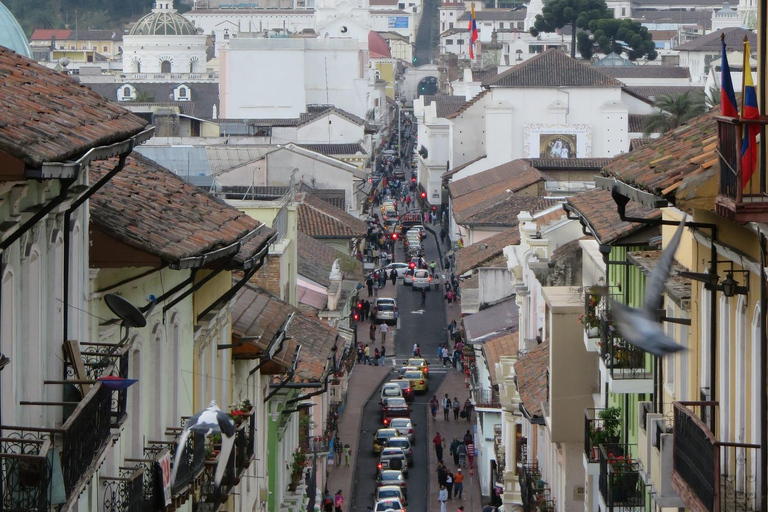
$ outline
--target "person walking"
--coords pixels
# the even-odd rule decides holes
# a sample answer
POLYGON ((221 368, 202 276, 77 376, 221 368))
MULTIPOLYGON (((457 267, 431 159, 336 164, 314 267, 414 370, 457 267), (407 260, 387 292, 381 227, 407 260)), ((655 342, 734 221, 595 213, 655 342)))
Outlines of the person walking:
POLYGON ((453 474, 449 471, 451 470, 446 470, 446 482, 445 486, 447 491, 448 496, 448 500, 452 500, 453 482, 453 474))
POLYGON ((473 468, 473 463, 475 456, 475 450, 474 445, 471 441, 470 443, 466 445, 468 462, 470 469, 473 468))
POLYGON ((368 291, 368 297, 371 297, 373 293, 373 280, 371 275, 369 275, 366 280, 366 284, 368 291))
POLYGON ((466 414, 466 418, 467 422, 471 422, 471 415, 473 406, 469 398, 467 398, 464 403, 464 411, 466 414))
POLYGON ((447 421, 449 421, 449 415, 452 405, 452 403, 447 393, 446 393, 444 397, 441 402, 442 408, 443 408, 444 418, 447 421))
POLYGON ((383 344, 380 352, 381 362, 382 367, 384 364, 385 366, 386 360, 385 362, 386 353, 386 349, 384 345, 383 344))
MULTIPOLYGON (((448 493, 445 485, 441 485, 438 497, 440 504, 440 512, 447 512, 446 504, 448 497, 448 493)), ((340 509, 336 511, 340 512, 340 509)))
POLYGON ((452 306, 454 298, 454 293, 452 289, 450 289, 445 293, 445 298, 450 308, 452 306))
POLYGON ((466 461, 467 452, 465 443, 460 442, 456 449, 456 451, 458 458, 457 466, 464 466, 466 461))
POLYGON ((323 512, 333 512, 334 502, 333 498, 328 489, 325 489, 324 495, 322 503, 322 508, 323 512))
POLYGON ((397 281, 397 273, 396 269, 392 269, 390 274, 390 278, 393 286, 396 285, 397 281))
POLYGON ((441 244, 444 243, 446 235, 446 232, 444 226, 442 229, 441 227, 440 236, 441 244))
POLYGON ((345 466, 348 467, 350 466, 351 452, 351 448, 349 444, 345 444, 343 450, 344 459, 345 463, 345 466))
POLYGON ((381 339, 381 343, 383 344, 386 342, 386 338, 388 330, 388 326, 387 326, 386 322, 384 322, 380 324, 381 339))
POLYGON ((435 275, 436 264, 433 259, 429 264, 429 268, 432 279, 435 275))
POLYGON ((457 437, 454 437, 452 442, 449 448, 449 451, 453 458, 454 462, 454 464, 458 466, 459 464, 459 459, 457 451, 458 445, 462 444, 458 439, 457 437))
POLYGON ((370 356, 371 356, 370 351, 370 347, 369 345, 365 345, 364 352, 364 364, 371 365, 371 361, 370 356))
POLYGON ((460 406, 460 404, 457 397, 454 397, 454 398, 452 402, 452 407, 454 415, 454 420, 457 421, 459 420, 460 406))
POLYGON ((374 350, 374 364, 375 366, 379 366, 380 353, 377 347, 374 350))
POLYGON ((344 498, 342 494, 342 490, 340 488, 335 495, 334 500, 335 512, 342 512, 342 507, 344 503, 344 498))
POLYGON ((432 441, 434 445, 435 449, 436 457, 439 462, 443 462, 443 451, 444 441, 439 432, 438 431, 432 441))
POLYGON ((439 405, 436 395, 433 395, 432 399, 431 399, 429 404, 430 406, 430 410, 434 421, 436 420, 436 416, 439 405))
POLYGON ((371 342, 375 342, 376 336, 376 324, 372 322, 369 329, 369 338, 371 342))
POLYGON ((414 343, 413 346, 413 356, 416 357, 417 355, 418 343, 414 343))
MULTIPOLYGON (((441 355, 443 362, 443 366, 446 367, 451 362, 448 356, 448 351, 447 344, 442 347, 442 350, 441 355)), ((447 398, 447 393, 446 396, 447 398)))
POLYGON ((454 484, 454 497, 457 497, 459 499, 463 499, 463 482, 464 476, 461 468, 458 468, 456 473, 453 478, 454 484))
POLYGON ((442 462, 438 462, 436 470, 437 478, 438 482, 438 486, 443 486, 446 482, 447 468, 442 462))

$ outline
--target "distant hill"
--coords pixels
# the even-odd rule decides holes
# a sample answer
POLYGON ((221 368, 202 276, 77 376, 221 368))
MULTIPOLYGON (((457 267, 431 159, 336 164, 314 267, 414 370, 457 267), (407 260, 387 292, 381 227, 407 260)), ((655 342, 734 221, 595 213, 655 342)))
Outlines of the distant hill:
MULTIPOLYGON (((15 16, 29 37, 35 28, 65 28, 74 29, 76 25, 82 29, 108 29, 120 31, 126 23, 138 19, 141 15, 150 12, 156 0, 5 0, 0 0, 15 16)), ((186 5, 181 5, 181 0, 175 0, 176 8, 183 13, 189 9, 186 5)))

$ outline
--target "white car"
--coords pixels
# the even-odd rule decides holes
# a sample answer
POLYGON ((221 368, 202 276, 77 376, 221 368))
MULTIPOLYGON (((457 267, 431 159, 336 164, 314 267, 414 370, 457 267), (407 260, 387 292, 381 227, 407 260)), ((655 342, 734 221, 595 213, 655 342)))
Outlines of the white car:
POLYGON ((407 437, 412 445, 415 444, 414 425, 410 418, 391 418, 389 428, 395 428, 398 432, 399 436, 407 437))
POLYGON ((409 267, 407 263, 393 262, 382 268, 385 270, 387 270, 388 274, 394 269, 397 273, 398 278, 403 278, 406 271, 409 267))
POLYGON ((403 397, 402 390, 398 384, 394 383, 387 383, 382 386, 380 393, 380 402, 383 402, 384 399, 394 397, 403 397))
POLYGON ((431 278, 428 270, 422 269, 417 269, 414 273, 412 286, 414 290, 420 289, 424 289, 428 291, 432 282, 432 278, 431 278))
POLYGON ((392 298, 377 298, 374 307, 374 319, 376 323, 380 323, 385 322, 389 324, 395 324, 397 320, 396 317, 397 307, 396 300, 392 298))
POLYGON ((386 499, 380 500, 374 503, 374 506, 369 509, 375 512, 405 512, 405 508, 402 503, 400 499, 396 498, 388 498, 386 499))

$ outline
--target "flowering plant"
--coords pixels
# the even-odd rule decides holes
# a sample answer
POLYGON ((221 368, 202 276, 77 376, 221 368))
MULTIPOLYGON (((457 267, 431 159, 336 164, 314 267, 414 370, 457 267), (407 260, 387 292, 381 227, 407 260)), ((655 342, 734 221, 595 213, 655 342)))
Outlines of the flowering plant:
POLYGON ((234 420, 236 424, 242 423, 250 413, 253 407, 250 401, 246 397, 246 399, 236 402, 230 405, 230 411, 228 415, 234 420))

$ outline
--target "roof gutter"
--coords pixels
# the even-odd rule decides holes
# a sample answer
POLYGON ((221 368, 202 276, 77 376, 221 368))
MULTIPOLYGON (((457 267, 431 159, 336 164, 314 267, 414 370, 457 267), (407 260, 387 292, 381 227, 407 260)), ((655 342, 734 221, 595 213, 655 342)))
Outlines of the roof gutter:
POLYGON ((295 353, 288 373, 285 378, 277 385, 273 384, 270 386, 274 389, 264 398, 263 402, 266 403, 267 402, 282 389, 286 387, 292 388, 290 381, 293 379, 298 365, 299 356, 301 352, 301 345, 299 344, 295 353))
POLYGON ((239 252, 243 245, 253 238, 264 228, 265 224, 260 224, 259 226, 234 242, 224 247, 190 257, 182 258, 175 262, 169 264, 169 268, 176 270, 195 268, 200 268, 213 261, 230 256, 233 256, 239 252))
POLYGON ((284 341, 289 338, 287 336, 287 331, 294 318, 296 313, 294 312, 287 316, 277 333, 273 337, 270 342, 265 351, 265 357, 262 357, 256 367, 249 371, 249 377, 255 373, 267 362, 271 360, 275 354, 281 352, 283 348, 284 341))

